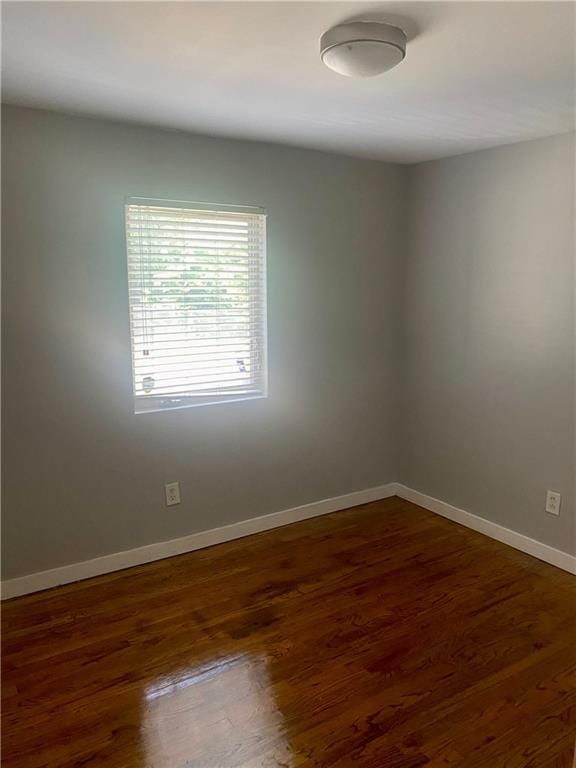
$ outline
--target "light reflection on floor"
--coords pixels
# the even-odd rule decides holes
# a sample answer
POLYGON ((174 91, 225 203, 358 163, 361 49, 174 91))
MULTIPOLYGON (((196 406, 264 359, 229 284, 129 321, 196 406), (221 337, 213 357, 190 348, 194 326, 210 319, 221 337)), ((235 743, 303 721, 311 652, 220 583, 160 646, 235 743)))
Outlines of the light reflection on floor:
POLYGON ((282 715, 275 703, 272 684, 269 677, 266 656, 247 653, 227 657, 198 666, 179 670, 175 675, 160 678, 145 688, 143 705, 142 740, 147 759, 146 768, 271 768, 276 765, 288 768, 292 765, 290 744, 286 737, 282 715))

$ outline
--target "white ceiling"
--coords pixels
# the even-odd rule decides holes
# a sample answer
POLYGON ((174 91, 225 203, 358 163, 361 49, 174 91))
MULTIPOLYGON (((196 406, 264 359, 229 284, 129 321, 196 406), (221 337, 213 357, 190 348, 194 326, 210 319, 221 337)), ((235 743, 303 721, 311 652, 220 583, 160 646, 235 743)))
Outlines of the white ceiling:
POLYGON ((575 70, 573 2, 415 2, 367 3, 299 2, 3 2, 3 100, 8 102, 225 136, 273 141, 401 162, 415 162, 572 130, 574 126, 575 70), (330 25, 357 18, 390 21, 406 28, 409 40, 406 60, 392 71, 370 80, 351 80, 325 69, 318 56, 319 37, 330 25))

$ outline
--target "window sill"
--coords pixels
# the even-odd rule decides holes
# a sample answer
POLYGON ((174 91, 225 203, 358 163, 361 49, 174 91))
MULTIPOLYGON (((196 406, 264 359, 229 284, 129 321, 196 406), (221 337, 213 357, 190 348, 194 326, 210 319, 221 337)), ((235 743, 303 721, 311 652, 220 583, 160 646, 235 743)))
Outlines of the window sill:
POLYGON ((203 398, 183 398, 175 399, 171 402, 159 402, 161 398, 155 399, 149 399, 146 403, 142 403, 136 400, 134 404, 134 415, 141 415, 179 410, 232 403, 263 399, 268 397, 267 393, 258 392, 256 393, 247 393, 232 395, 216 396, 207 396, 203 398))

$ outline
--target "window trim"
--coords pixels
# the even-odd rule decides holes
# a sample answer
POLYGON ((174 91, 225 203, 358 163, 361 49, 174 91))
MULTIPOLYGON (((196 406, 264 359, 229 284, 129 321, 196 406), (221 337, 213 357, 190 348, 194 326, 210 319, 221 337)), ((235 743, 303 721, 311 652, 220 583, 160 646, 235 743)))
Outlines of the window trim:
POLYGON ((265 399, 269 397, 268 344, 268 222, 268 213, 266 208, 260 206, 175 200, 162 198, 150 198, 130 195, 124 198, 124 230, 125 234, 124 255, 126 266, 127 282, 129 334, 132 385, 131 390, 134 416, 215 405, 219 405, 265 399), (252 391, 246 390, 241 392, 217 393, 202 395, 136 395, 134 350, 132 331, 132 304, 129 281, 130 277, 128 241, 128 221, 127 210, 130 205, 188 209, 192 211, 202 211, 218 213, 234 213, 258 215, 264 218, 264 234, 261 251, 262 263, 262 276, 260 289, 262 320, 261 330, 262 378, 262 387, 252 391), (136 411, 137 401, 142 407, 136 411), (179 404, 179 400, 189 400, 179 404))

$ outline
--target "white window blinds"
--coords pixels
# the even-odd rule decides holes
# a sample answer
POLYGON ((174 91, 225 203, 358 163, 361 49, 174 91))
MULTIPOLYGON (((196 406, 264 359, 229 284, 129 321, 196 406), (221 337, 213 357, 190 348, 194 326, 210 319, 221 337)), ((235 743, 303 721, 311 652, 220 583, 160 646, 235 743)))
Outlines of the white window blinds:
POLYGON ((126 205, 126 226, 134 401, 136 413, 266 396, 266 217, 263 209, 148 200, 130 198, 126 205))

